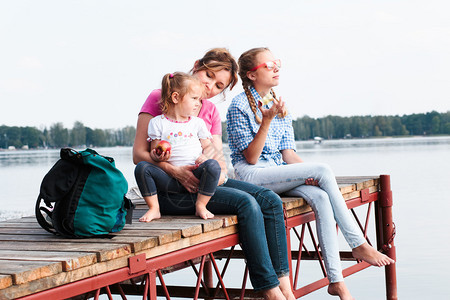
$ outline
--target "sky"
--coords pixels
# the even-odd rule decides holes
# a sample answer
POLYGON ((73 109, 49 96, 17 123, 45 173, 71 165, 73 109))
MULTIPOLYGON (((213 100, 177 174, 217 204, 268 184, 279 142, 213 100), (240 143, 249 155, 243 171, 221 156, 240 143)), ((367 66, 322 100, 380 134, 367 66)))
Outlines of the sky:
MULTIPOLYGON (((275 56, 282 60, 280 83, 275 92, 285 101, 294 118, 306 115, 315 118, 331 115, 347 116, 362 115, 399 115, 434 111, 447 112, 450 107, 450 0, 407 0, 341 1, 331 0, 185 1, 137 1, 0 0, 0 125, 13 126, 33 126, 42 129, 58 122, 71 129, 76 120, 91 128, 119 128, 136 125, 137 115, 150 91, 159 87, 164 73, 190 70, 195 62, 208 50, 215 47, 227 47, 235 58, 248 49, 262 46, 269 47, 275 56)), ((226 100, 214 99, 223 121, 231 98, 242 91, 241 82, 232 91, 226 91, 226 100)))

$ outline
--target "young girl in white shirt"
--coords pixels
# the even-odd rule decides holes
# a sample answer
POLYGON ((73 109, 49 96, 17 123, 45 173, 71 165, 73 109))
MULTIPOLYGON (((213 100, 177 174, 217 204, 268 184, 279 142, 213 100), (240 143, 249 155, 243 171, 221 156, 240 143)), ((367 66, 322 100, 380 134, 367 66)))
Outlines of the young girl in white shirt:
MULTIPOLYGON (((200 180, 196 199, 192 199, 195 203, 196 215, 204 219, 215 217, 206 207, 217 186, 221 171, 220 164, 216 160, 208 158, 215 156, 211 141, 212 137, 203 120, 194 116, 200 107, 200 102, 204 86, 196 77, 184 73, 178 72, 173 74, 167 74, 163 77, 162 84, 160 106, 163 113, 151 119, 148 126, 148 139, 151 151, 160 161, 166 161, 175 165, 195 165, 194 175, 200 180), (157 146, 162 141, 170 142, 171 148, 160 152, 157 146)), ((149 209, 139 220, 143 222, 148 222, 161 217, 158 199, 158 192, 171 193, 186 192, 182 184, 155 165, 149 164, 145 173, 139 175, 146 177, 136 181, 149 209)))

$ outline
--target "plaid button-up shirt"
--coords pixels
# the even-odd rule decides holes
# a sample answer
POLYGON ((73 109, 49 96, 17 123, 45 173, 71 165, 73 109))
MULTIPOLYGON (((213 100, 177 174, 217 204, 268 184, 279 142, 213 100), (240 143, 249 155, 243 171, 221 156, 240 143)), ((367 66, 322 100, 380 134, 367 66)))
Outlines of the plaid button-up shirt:
MULTIPOLYGON (((234 97, 228 109, 227 116, 227 125, 228 141, 231 153, 232 164, 245 160, 242 151, 246 149, 255 136, 259 129, 260 125, 256 122, 254 114, 251 109, 244 91, 242 93, 234 97)), ((291 114, 288 114, 284 119, 277 116, 272 120, 262 153, 259 160, 271 160, 279 165, 283 163, 282 159, 281 150, 288 149, 296 150, 291 114)), ((262 98, 252 86, 250 90, 256 102, 262 98)), ((273 105, 273 101, 263 107, 268 109, 273 105)), ((262 114, 258 108, 257 113, 262 119, 262 114)))

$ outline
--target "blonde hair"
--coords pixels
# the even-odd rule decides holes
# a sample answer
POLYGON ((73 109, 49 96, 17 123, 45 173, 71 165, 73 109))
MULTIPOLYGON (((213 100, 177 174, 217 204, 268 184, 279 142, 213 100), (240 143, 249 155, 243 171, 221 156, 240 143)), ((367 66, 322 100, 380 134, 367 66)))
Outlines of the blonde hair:
POLYGON ((159 104, 162 113, 167 113, 167 112, 171 106, 175 105, 172 99, 172 93, 177 92, 182 99, 191 89, 193 84, 199 85, 203 88, 204 87, 200 80, 193 76, 182 72, 176 72, 172 73, 165 74, 162 80, 161 89, 161 98, 159 104))
MULTIPOLYGON (((247 77, 247 73, 251 71, 255 67, 256 63, 256 56, 260 53, 267 51, 271 51, 266 47, 260 47, 251 49, 245 52, 240 56, 238 61, 239 69, 239 75, 241 79, 244 91, 246 95, 251 109, 255 116, 255 119, 258 124, 261 124, 261 119, 257 113, 258 108, 255 100, 250 90, 253 85, 253 81, 247 77)), ((278 117, 283 118, 288 114, 286 110, 278 114, 278 117)), ((278 100, 275 93, 273 89, 271 89, 270 92, 274 98, 278 100)))

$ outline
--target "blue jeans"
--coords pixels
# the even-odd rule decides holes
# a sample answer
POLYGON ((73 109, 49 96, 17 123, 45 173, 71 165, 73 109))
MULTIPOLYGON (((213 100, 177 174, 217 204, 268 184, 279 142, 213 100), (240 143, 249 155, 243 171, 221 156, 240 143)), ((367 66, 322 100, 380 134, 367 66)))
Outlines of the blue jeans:
MULTIPOLYGON (((183 185, 160 168, 148 162, 140 162, 135 169, 135 175, 138 186, 143 197, 152 196, 159 192, 174 193, 187 192, 183 185)), ((218 181, 220 177, 221 169, 217 161, 213 159, 208 159, 197 167, 193 172, 195 176, 199 179, 199 183, 198 192, 203 195, 212 196, 216 189, 218 181)))
POLYGON ((261 160, 255 165, 251 165, 244 162, 239 162, 234 166, 236 175, 241 179, 270 189, 277 193, 283 193, 288 196, 301 197, 305 199, 312 208, 316 217, 316 224, 318 237, 322 250, 328 277, 330 283, 343 281, 342 268, 340 261, 338 239, 336 233, 336 222, 347 242, 352 249, 361 245, 365 242, 364 238, 361 231, 352 217, 339 190, 334 174, 328 165, 319 163, 302 163, 283 165, 277 165, 271 161, 261 160), (305 185, 305 179, 312 178, 318 180, 319 186, 305 185))
MULTIPOLYGON (((287 245, 282 203, 281 198, 271 190, 245 182, 229 179, 226 183, 218 187, 207 205, 207 209, 215 214, 236 214, 238 219, 239 239, 246 259, 252 285, 255 291, 270 289, 279 285, 278 278, 289 274, 289 266, 287 254, 287 245)), ((185 190, 177 193, 173 192, 158 192, 158 198, 162 214, 181 215, 194 214, 196 194, 190 194, 185 190)), ((146 177, 141 174, 143 170, 140 162, 135 169, 136 179, 146 177)))

